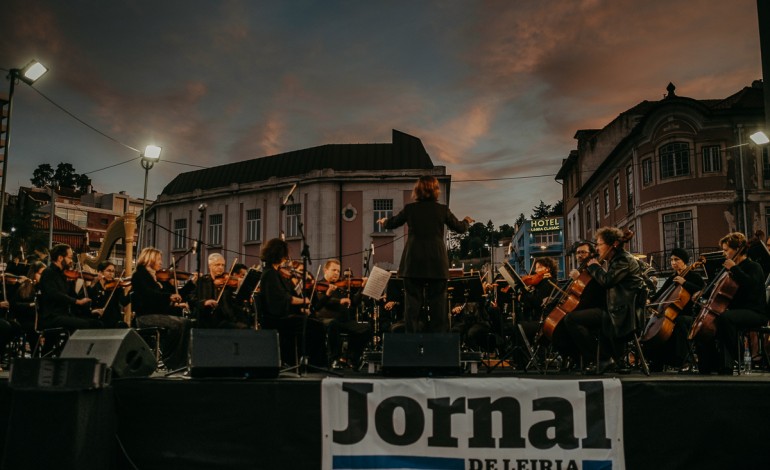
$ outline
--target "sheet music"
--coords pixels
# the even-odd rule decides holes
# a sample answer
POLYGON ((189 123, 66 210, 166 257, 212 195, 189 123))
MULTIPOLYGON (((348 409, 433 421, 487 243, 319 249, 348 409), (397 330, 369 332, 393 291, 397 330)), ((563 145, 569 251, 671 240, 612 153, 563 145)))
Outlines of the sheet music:
POLYGON ((364 287, 362 294, 377 300, 382 298, 389 280, 391 276, 390 272, 376 266, 372 270, 364 287))

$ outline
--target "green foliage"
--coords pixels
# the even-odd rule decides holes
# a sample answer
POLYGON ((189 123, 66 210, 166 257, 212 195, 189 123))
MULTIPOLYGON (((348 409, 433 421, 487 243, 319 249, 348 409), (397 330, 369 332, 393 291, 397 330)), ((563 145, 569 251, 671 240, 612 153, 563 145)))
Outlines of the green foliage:
POLYGON ((55 171, 51 165, 46 163, 38 166, 33 172, 33 176, 30 180, 34 187, 43 188, 50 185, 56 188, 71 188, 85 193, 92 182, 88 176, 78 174, 70 163, 59 163, 55 171))

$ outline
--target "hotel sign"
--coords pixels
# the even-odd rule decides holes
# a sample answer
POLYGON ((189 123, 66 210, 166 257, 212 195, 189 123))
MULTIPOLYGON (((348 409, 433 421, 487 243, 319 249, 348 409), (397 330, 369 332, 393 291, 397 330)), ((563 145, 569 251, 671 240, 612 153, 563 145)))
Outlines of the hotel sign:
POLYGON ((560 218, 546 218, 544 219, 532 219, 531 224, 530 232, 561 231, 560 218))

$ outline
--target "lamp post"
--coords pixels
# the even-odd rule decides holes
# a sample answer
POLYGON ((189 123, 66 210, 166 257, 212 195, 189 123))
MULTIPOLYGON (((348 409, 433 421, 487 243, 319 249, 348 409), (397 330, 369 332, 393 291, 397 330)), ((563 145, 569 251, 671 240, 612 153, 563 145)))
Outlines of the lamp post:
POLYGON ((7 173, 7 165, 9 154, 11 131, 11 123, 14 91, 16 82, 21 80, 30 85, 47 72, 47 68, 36 61, 32 59, 23 69, 10 69, 7 77, 10 81, 10 85, 8 99, 8 109, 6 121, 5 141, 2 166, 2 182, 0 182, 0 251, 2 248, 2 228, 4 216, 5 200, 7 173))
POLYGON ((137 246, 137 255, 141 252, 143 241, 145 226, 148 177, 149 171, 160 158, 162 148, 154 145, 148 145, 145 150, 141 155, 140 163, 145 172, 143 200, 142 214, 140 226, 139 240, 137 246))

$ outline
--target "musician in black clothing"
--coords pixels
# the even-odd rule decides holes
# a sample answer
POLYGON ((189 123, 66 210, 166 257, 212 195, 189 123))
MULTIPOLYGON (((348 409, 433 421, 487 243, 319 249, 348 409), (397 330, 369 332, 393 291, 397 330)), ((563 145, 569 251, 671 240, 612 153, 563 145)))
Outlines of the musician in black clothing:
POLYGON ((35 333, 38 328, 38 315, 36 301, 39 294, 39 283, 42 273, 46 268, 45 264, 40 261, 34 261, 29 264, 29 269, 25 277, 19 284, 13 295, 9 295, 11 299, 11 314, 13 319, 20 324, 23 330, 27 336, 27 340, 30 344, 34 344, 36 340, 35 333))
POLYGON ((126 328, 127 326, 124 321, 123 308, 129 304, 129 297, 125 292, 125 288, 120 286, 119 280, 116 280, 116 268, 113 262, 107 261, 102 261, 97 268, 98 273, 97 278, 92 285, 88 287, 89 295, 92 301, 92 313, 100 317, 103 323, 106 328, 126 328))
POLYGON ((447 292, 449 262, 444 239, 444 227, 459 233, 465 233, 474 221, 469 216, 459 221, 446 205, 438 203, 440 188, 438 180, 432 176, 421 176, 416 183, 412 192, 413 203, 408 204, 397 214, 392 217, 380 219, 376 222, 387 229, 392 229, 408 224, 408 237, 402 254, 398 274, 404 278, 405 297, 404 316, 407 333, 424 332, 449 332, 447 292))
MULTIPOLYGON (((692 270, 683 275, 689 261, 689 255, 687 251, 681 248, 673 248, 670 255, 670 263, 673 270, 672 274, 650 300, 651 307, 662 316, 667 305, 659 304, 665 300, 672 300, 663 298, 663 294, 679 285, 690 298, 675 318, 671 338, 663 344, 659 339, 648 339, 649 346, 647 355, 651 363, 651 370, 662 370, 663 365, 671 365, 678 368, 683 372, 689 369, 690 351, 690 345, 688 337, 693 321, 693 301, 692 296, 703 289, 705 283, 700 274, 692 270)), ((668 321, 660 317, 659 321, 668 321)))
POLYGON ((716 341, 700 339, 696 337, 696 347, 698 352, 699 372, 705 375, 715 370, 721 375, 731 375, 735 361, 739 358, 738 332, 743 328, 752 328, 768 324, 764 283, 765 279, 761 266, 747 257, 745 250, 747 243, 746 236, 738 232, 732 232, 719 241, 726 259, 723 265, 727 273, 738 286, 726 310, 715 318, 716 334, 716 341))
POLYGON ((201 277, 196 283, 195 298, 194 304, 197 312, 198 327, 245 329, 249 327, 249 321, 235 303, 234 296, 238 284, 236 276, 230 277, 225 271, 225 259, 220 253, 211 253, 208 258, 209 273, 201 277))
POLYGON ((136 315, 136 325, 140 328, 157 327, 167 330, 162 338, 163 363, 170 369, 175 369, 185 366, 187 359, 187 350, 189 339, 190 321, 186 318, 170 314, 176 303, 181 302, 182 298, 179 294, 164 291, 156 276, 156 272, 162 269, 162 252, 154 247, 147 247, 142 250, 137 259, 136 271, 133 273, 131 281, 132 293, 131 299, 133 310, 136 315))
POLYGON ((52 247, 50 254, 51 264, 43 272, 40 279, 40 287, 41 295, 39 300, 40 328, 51 328, 62 327, 70 331, 78 329, 98 328, 103 324, 97 319, 89 319, 75 316, 74 309, 83 306, 89 305, 91 301, 89 298, 77 298, 72 287, 65 276, 64 270, 71 268, 73 260, 73 251, 67 244, 62 244, 52 247))
POLYGON ((304 347, 311 364, 318 367, 328 366, 325 348, 325 326, 319 321, 308 317, 310 299, 298 295, 290 278, 291 272, 281 272, 282 266, 288 259, 288 246, 285 241, 277 238, 268 241, 262 249, 261 257, 265 265, 261 277, 258 309, 260 317, 260 323, 264 329, 278 329, 282 358, 287 361, 294 357, 295 340, 301 343, 297 345, 300 350, 304 347))
POLYGON ((324 264, 323 277, 316 286, 313 301, 313 307, 316 318, 326 325, 330 352, 333 361, 337 361, 341 358, 342 352, 341 332, 347 334, 348 340, 348 357, 344 358, 346 364, 355 368, 360 362, 364 348, 371 338, 372 332, 368 323, 358 322, 355 317, 356 305, 360 303, 361 297, 361 292, 353 294, 344 287, 338 287, 334 284, 340 279, 340 265, 337 260, 331 259, 324 264))

